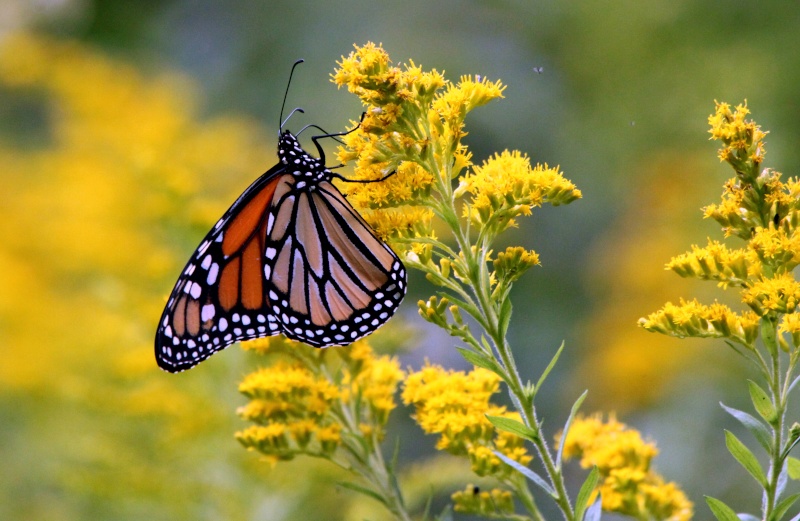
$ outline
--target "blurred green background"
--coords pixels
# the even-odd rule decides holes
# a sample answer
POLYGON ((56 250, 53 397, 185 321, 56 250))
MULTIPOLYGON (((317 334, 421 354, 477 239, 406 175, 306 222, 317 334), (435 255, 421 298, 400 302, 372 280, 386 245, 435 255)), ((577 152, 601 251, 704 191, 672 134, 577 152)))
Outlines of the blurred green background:
MULTIPOLYGON (((496 151, 515 148, 561 169, 583 192, 585 198, 567 207, 539 209, 506 239, 539 251, 543 264, 516 285, 511 335, 525 375, 536 378, 563 339, 567 349, 539 404, 553 436, 575 398, 589 388, 585 411, 613 411, 659 445, 658 471, 679 483, 696 504, 698 518, 710 518, 702 495, 719 497, 738 510, 757 511, 760 497, 724 448, 722 427, 739 431, 717 402, 748 409, 744 380, 753 374, 720 342, 677 341, 638 330, 636 319, 679 297, 726 298, 713 285, 696 286, 662 269, 670 257, 722 234, 714 224, 702 221, 700 207, 718 200, 723 181, 731 175, 708 140, 706 119, 717 100, 738 104, 746 98, 756 120, 769 132, 767 165, 792 176, 800 169, 800 11, 795 3, 727 1, 594 1, 216 2, 209 0, 0 0, 0 519, 66 520, 89 519, 381 519, 380 507, 333 485, 340 476, 323 464, 301 460, 272 467, 239 447, 232 434, 244 424, 235 415, 238 380, 259 361, 235 346, 189 373, 172 376, 158 370, 152 357, 152 336, 168 291, 193 247, 244 187, 274 163, 279 110, 291 62, 303 57, 287 103, 307 111, 292 124, 315 123, 333 132, 344 128, 361 110, 357 100, 328 81, 336 61, 356 44, 381 41, 395 62, 413 61, 455 80, 462 74, 479 74, 508 84, 504 99, 469 114, 466 139, 477 163, 496 151)), ((413 276, 400 320, 416 334, 402 364, 416 368, 425 360, 465 369, 452 340, 417 318, 415 302, 434 292, 423 278, 413 276)), ((401 463, 442 487, 436 505, 472 479, 431 458, 434 440, 422 436, 401 406, 394 415, 392 432, 402 438, 401 463)), ((575 484, 584 473, 573 463, 575 484)))

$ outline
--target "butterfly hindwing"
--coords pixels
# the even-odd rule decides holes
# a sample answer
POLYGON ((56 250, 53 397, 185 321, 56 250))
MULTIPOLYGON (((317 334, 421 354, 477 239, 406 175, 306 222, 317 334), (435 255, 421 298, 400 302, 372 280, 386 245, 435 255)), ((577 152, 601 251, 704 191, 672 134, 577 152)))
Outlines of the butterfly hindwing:
POLYGON ((320 347, 348 344, 375 331, 393 315, 405 294, 406 282, 405 268, 391 249, 377 238, 336 187, 326 180, 309 185, 287 174, 278 184, 267 233, 266 269, 273 312, 290 338, 320 347))
POLYGON ((271 312, 267 298, 264 271, 264 245, 268 212, 279 174, 284 168, 280 163, 253 183, 237 200, 208 234, 191 257, 170 296, 159 325, 156 337, 156 358, 160 367, 173 373, 190 368, 214 353, 237 341, 273 335, 280 332, 280 327, 271 312))

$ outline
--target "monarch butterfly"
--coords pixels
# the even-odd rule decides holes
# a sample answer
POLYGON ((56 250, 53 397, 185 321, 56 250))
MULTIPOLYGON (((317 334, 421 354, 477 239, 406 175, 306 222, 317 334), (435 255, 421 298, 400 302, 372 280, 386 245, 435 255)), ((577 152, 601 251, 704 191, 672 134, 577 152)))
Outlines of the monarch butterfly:
POLYGON ((397 309, 406 292, 406 270, 397 255, 375 235, 369 226, 331 182, 334 177, 343 178, 325 166, 325 154, 317 139, 340 136, 345 133, 316 136, 312 139, 319 153, 319 159, 304 151, 295 135, 283 128, 291 115, 279 125, 278 162, 249 186, 208 233, 191 257, 173 289, 162 315, 155 338, 155 354, 158 365, 168 372, 179 372, 190 368, 234 342, 279 334, 318 347, 346 345, 373 332, 387 321, 397 309))

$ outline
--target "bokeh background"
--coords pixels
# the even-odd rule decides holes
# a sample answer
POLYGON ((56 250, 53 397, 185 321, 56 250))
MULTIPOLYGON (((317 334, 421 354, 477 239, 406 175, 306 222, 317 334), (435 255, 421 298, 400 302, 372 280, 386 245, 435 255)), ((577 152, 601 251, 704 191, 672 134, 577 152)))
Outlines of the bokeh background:
MULTIPOLYGON (((334 485, 342 476, 326 465, 303 459, 273 467, 239 447, 232 434, 239 428, 237 383, 259 360, 235 346, 192 371, 174 377, 158 370, 151 355, 154 329, 172 283, 197 242, 247 184, 274 163, 279 109, 291 63, 302 57, 287 104, 305 108, 295 125, 311 122, 336 132, 361 114, 357 100, 328 81, 336 61, 356 43, 381 42, 393 58, 443 70, 450 79, 473 73, 506 82, 505 98, 469 115, 466 140, 478 161, 505 148, 525 150, 536 161, 558 164, 585 196, 571 206, 538 210, 505 240, 538 250, 544 263, 516 285, 511 333, 524 373, 535 379, 563 339, 567 348, 539 403, 553 436, 576 396, 589 388, 585 411, 613 412, 659 445, 658 471, 678 482, 696 503, 698 519, 711 517, 701 496, 717 496, 740 510, 758 510, 757 489, 725 452, 722 428, 739 431, 717 402, 748 408, 744 379, 754 375, 722 342, 678 341, 637 329, 636 319, 681 296, 724 297, 714 286, 697 286, 663 270, 665 261, 708 237, 722 238, 717 226, 701 219, 700 207, 717 200, 729 171, 717 159, 705 123, 717 99, 735 104, 747 99, 757 121, 769 132, 767 164, 791 176, 800 170, 800 11, 793 2, 627 0, 545 2, 525 0, 361 2, 162 0, 0 0, 0 468, 0 519, 60 520, 285 519, 381 519, 380 507, 334 485)), ((401 437, 401 461, 417 490, 425 491, 430 478, 439 505, 471 479, 457 464, 436 458, 432 439, 422 436, 402 407, 395 412, 387 449, 401 437)), ((434 291, 422 277, 412 277, 400 320, 376 344, 400 330, 413 332, 402 364, 419 368, 424 359, 464 369, 451 340, 417 318, 415 302, 434 291)), ((584 473, 573 465, 575 484, 584 473)))

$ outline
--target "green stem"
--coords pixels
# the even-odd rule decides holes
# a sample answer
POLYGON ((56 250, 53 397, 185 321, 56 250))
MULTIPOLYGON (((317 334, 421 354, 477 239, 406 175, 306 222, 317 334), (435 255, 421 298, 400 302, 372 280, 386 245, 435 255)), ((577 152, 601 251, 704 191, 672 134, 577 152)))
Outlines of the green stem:
MULTIPOLYGON (((788 396, 783 392, 786 387, 782 385, 781 374, 780 351, 775 340, 776 326, 775 321, 770 321, 771 334, 767 337, 763 336, 765 343, 774 344, 766 346, 771 355, 771 369, 766 373, 770 392, 777 416, 772 426, 773 437, 768 482, 765 492, 764 513, 764 519, 771 519, 777 500, 777 489, 778 481, 783 469, 784 463, 782 456, 783 448, 783 434, 785 421, 786 403, 788 396)), ((765 318, 761 320, 769 320, 765 318)))
MULTIPOLYGON (((477 259, 471 248, 462 250, 474 270, 470 275, 476 279, 471 281, 478 301, 488 327, 487 332, 491 338, 505 367, 507 377, 506 382, 511 393, 521 408, 520 413, 525 424, 541 434, 541 425, 537 418, 533 400, 524 393, 525 386, 518 372, 510 345, 500 331, 498 311, 502 305, 491 300, 491 290, 485 254, 488 250, 488 244, 482 244, 476 249, 477 259)), ((544 436, 540 435, 533 441, 557 495, 555 500, 567 521, 574 521, 574 512, 570 503, 563 477, 551 453, 544 436)), ((468 243, 467 238, 463 236, 456 240, 468 243)), ((462 233, 460 226, 455 232, 462 233)))

